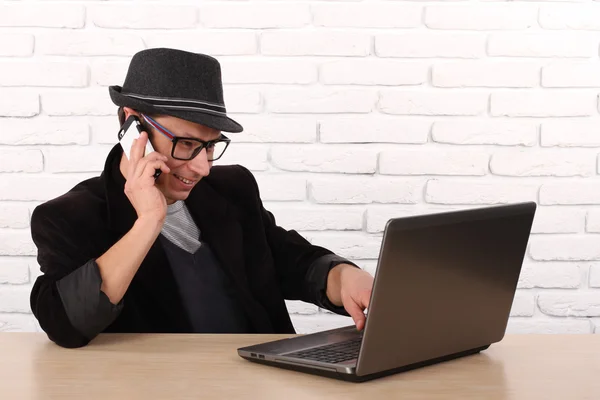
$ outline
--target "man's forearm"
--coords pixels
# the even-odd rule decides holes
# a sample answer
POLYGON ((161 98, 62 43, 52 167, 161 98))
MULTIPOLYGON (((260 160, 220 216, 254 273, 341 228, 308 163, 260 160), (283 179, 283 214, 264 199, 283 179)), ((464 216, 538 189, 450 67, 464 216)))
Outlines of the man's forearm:
POLYGON ((107 251, 100 257, 96 261, 98 265, 102 279, 102 284, 101 289, 113 304, 120 302, 123 297, 141 264, 160 232, 162 225, 162 221, 148 220, 137 219, 130 231, 125 235, 107 251))

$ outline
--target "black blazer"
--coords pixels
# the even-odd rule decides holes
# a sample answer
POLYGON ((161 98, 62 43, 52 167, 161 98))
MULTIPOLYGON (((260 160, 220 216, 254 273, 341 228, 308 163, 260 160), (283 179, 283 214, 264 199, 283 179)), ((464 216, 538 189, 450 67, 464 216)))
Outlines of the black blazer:
MULTIPOLYGON (((255 179, 248 170, 240 166, 214 166, 209 174, 196 185, 185 202, 205 241, 209 244, 222 267, 235 285, 237 294, 252 325, 252 333, 295 333, 284 299, 307 301, 342 315, 348 315, 342 307, 334 307, 325 296, 327 272, 335 265, 349 261, 324 248, 312 245, 295 231, 288 231, 276 225, 273 215, 264 209, 255 179)), ((119 169, 122 150, 118 143, 108 155, 104 169, 100 176, 83 181, 66 193, 35 208, 31 220, 32 238, 38 250, 37 259, 43 274, 35 281, 30 298, 32 311, 50 340, 64 347, 82 347, 94 339, 84 336, 70 322, 58 292, 56 282, 88 262, 99 257, 131 229, 138 215, 124 193, 125 180, 119 169)), ((123 299, 123 308, 117 318, 104 332, 134 332, 183 333, 190 332, 191 327, 161 242, 158 237, 141 265, 123 299)))

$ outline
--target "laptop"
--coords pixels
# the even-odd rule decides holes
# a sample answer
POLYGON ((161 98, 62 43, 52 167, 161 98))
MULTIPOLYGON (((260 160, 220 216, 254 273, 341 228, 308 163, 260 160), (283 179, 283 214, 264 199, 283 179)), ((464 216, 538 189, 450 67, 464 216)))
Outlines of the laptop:
POLYGON ((390 219, 384 230, 365 328, 359 332, 354 325, 238 348, 238 355, 249 361, 348 381, 361 382, 388 375, 476 354, 484 350, 504 337, 528 242, 536 208, 536 202, 525 202, 390 219))

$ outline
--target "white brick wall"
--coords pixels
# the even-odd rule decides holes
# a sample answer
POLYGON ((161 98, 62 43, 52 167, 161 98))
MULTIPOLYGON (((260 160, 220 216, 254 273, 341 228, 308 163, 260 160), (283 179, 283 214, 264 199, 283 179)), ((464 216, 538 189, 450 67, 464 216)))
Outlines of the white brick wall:
MULTIPOLYGON (((302 232, 311 242, 329 247, 374 273, 383 228, 390 217, 532 200, 539 204, 508 328, 511 333, 587 333, 600 331, 600 107, 600 2, 433 2, 347 2, 194 1, 110 2, 70 0, 35 2, 4 1, 0 5, 0 331, 39 331, 29 308, 28 295, 39 272, 29 228, 30 213, 37 204, 62 194, 82 180, 97 174, 117 134, 116 108, 109 99, 107 86, 122 85, 131 55, 144 48, 171 47, 213 55, 222 62, 227 110, 245 126, 245 133, 229 135, 234 141, 222 163, 242 163, 255 173, 265 205, 281 225, 302 232)), ((351 322, 306 303, 287 302, 297 331, 308 332, 345 325, 351 322)))
POLYGON ((425 20, 425 25, 429 28, 433 29, 456 30, 499 30, 526 29, 535 25, 538 11, 536 6, 528 4, 484 4, 473 5, 434 5, 426 7, 425 20))

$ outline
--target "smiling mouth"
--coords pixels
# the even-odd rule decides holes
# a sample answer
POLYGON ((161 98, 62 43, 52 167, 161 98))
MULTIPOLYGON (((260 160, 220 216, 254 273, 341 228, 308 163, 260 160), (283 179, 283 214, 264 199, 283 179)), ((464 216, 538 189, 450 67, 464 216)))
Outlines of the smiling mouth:
POLYGON ((184 183, 190 185, 194 183, 196 181, 189 180, 185 178, 181 177, 177 175, 174 175, 175 177, 184 183))

